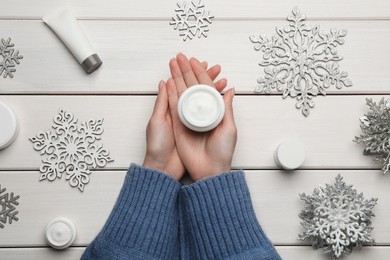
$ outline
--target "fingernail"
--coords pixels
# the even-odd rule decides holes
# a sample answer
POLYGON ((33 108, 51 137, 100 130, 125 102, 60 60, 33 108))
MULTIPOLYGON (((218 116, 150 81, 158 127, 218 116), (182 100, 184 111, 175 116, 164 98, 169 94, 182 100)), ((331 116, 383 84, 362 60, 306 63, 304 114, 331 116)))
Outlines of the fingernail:
POLYGON ((159 87, 158 85, 159 90, 161 90, 163 86, 164 82, 162 79, 159 83, 159 87))

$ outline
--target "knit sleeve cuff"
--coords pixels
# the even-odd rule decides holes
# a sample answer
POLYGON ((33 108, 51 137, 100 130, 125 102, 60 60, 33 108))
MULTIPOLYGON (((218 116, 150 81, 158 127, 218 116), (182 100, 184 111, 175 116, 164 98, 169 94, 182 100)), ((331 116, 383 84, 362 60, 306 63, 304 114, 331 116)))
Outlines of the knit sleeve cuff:
POLYGON ((241 171, 234 171, 230 173, 226 173, 182 187, 180 196, 183 201, 185 223, 189 231, 189 235, 190 239, 194 240, 195 252, 190 253, 196 255, 205 254, 205 259, 241 259, 240 256, 253 252, 257 252, 256 255, 263 257, 260 259, 280 259, 273 246, 264 233, 257 220, 252 204, 248 188, 245 181, 244 173, 241 171))
POLYGON ((120 247, 128 249, 134 254, 134 250, 139 254, 148 255, 150 259, 158 255, 160 259, 174 259, 178 251, 178 210, 177 206, 178 195, 181 185, 179 182, 160 172, 145 168, 132 164, 129 169, 119 196, 115 205, 105 225, 97 239, 104 244, 110 244, 114 247, 120 247))

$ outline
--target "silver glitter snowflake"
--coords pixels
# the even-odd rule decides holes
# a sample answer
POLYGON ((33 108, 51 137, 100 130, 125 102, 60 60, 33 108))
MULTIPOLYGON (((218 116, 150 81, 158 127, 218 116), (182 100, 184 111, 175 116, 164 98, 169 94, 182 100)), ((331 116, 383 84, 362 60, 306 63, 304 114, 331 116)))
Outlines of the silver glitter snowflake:
POLYGON ((325 253, 332 254, 335 260, 345 254, 349 254, 354 246, 360 248, 365 243, 374 244, 374 241, 370 234, 373 229, 371 225, 371 219, 374 215, 372 211, 378 200, 373 198, 366 200, 362 193, 357 193, 356 189, 352 189, 352 185, 347 185, 339 174, 334 185, 330 185, 326 184, 326 187, 319 187, 315 189, 312 195, 300 194, 301 199, 307 204, 298 216, 304 221, 300 223, 304 229, 303 233, 298 236, 299 240, 312 239, 312 245, 314 249, 323 248, 325 253))
POLYGON ((355 137, 354 141, 358 143, 362 143, 366 146, 362 154, 369 155, 374 155, 376 160, 381 161, 383 165, 382 169, 385 175, 390 169, 390 100, 381 99, 378 104, 372 101, 371 97, 370 99, 366 99, 366 102, 370 109, 370 111, 360 118, 361 124, 360 126, 363 133, 359 136, 355 137))
POLYGON ((60 108, 58 115, 54 118, 53 131, 39 132, 37 136, 29 139, 33 142, 34 149, 40 152, 41 155, 46 155, 46 158, 42 160, 43 164, 40 167, 40 180, 46 180, 53 181, 57 178, 62 178, 62 174, 66 172, 66 178, 72 187, 78 187, 79 191, 83 191, 85 186, 89 181, 90 169, 100 168, 105 167, 107 163, 113 161, 108 152, 99 141, 101 140, 103 119, 96 120, 92 119, 78 124, 78 120, 71 114, 60 108))
POLYGON ((15 68, 16 64, 20 64, 19 60, 23 58, 23 56, 19 55, 19 51, 18 50, 14 50, 14 45, 15 44, 11 43, 11 38, 6 39, 8 40, 2 39, 1 38, 0 45, 0 55, 2 58, 2 60, 0 60, 0 77, 3 73, 3 77, 5 78, 8 76, 12 78, 13 78, 13 74, 16 70, 15 68))
POLYGON ((255 45, 254 50, 265 52, 262 56, 263 60, 258 64, 264 67, 265 76, 258 78, 258 85, 255 89, 255 93, 270 93, 272 88, 283 93, 283 98, 289 96, 297 99, 296 108, 301 109, 303 115, 308 116, 311 108, 315 105, 312 99, 319 94, 326 95, 326 90, 331 87, 335 87, 339 89, 353 85, 346 72, 340 71, 338 62, 343 58, 337 54, 336 46, 344 44, 344 38, 347 34, 347 30, 341 29, 332 29, 327 34, 321 31, 319 25, 310 26, 305 23, 306 16, 300 12, 297 8, 294 8, 291 15, 288 16, 289 26, 284 28, 276 28, 277 35, 273 35, 271 39, 264 35, 256 36, 251 36, 250 39, 255 45))
POLYGON ((21 197, 19 195, 15 196, 13 192, 10 193, 6 192, 6 188, 2 189, 0 184, 0 228, 4 228, 4 224, 6 224, 8 219, 8 223, 11 224, 13 220, 18 222, 18 217, 15 216, 20 212, 16 211, 16 206, 20 204, 17 200, 21 197))
POLYGON ((175 30, 179 29, 180 34, 178 35, 182 36, 184 41, 188 39, 192 40, 197 35, 199 39, 202 36, 207 37, 207 33, 209 30, 208 25, 212 23, 211 20, 215 17, 210 15, 210 12, 205 10, 204 7, 205 5, 201 3, 201 0, 197 1, 198 2, 193 1, 189 4, 186 2, 181 3, 177 3, 177 8, 175 9, 176 15, 175 17, 172 17, 171 25, 174 25, 175 30))

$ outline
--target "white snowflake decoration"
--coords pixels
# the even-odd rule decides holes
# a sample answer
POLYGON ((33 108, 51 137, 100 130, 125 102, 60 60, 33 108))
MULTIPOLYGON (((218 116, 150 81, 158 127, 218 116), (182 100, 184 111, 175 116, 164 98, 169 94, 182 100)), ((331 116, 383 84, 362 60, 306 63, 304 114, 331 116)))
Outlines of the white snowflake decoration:
POLYGON ((20 204, 17 200, 21 197, 19 195, 15 196, 13 192, 9 193, 7 192, 6 194, 6 188, 2 189, 0 184, 0 228, 4 228, 4 224, 6 224, 8 219, 8 223, 11 224, 13 220, 18 222, 18 217, 15 216, 20 212, 16 211, 16 206, 20 204))
POLYGON ((23 58, 23 56, 19 55, 19 51, 13 49, 14 45, 15 44, 11 43, 11 38, 6 39, 8 40, 1 39, 0 44, 0 55, 2 58, 2 60, 0 60, 0 77, 3 73, 3 77, 5 78, 8 76, 12 78, 13 78, 13 74, 16 70, 15 68, 16 64, 20 64, 19 60, 23 58))
POLYGON ((300 194, 301 199, 307 204, 298 216, 304 221, 300 223, 304 229, 303 233, 299 236, 299 240, 312 239, 312 245, 314 249, 323 248, 325 253, 332 254, 335 260, 345 254, 349 254, 354 246, 360 248, 365 243, 374 244, 374 241, 370 234, 373 229, 371 225, 371 219, 374 215, 372 211, 378 200, 373 198, 366 200, 362 193, 357 193, 356 189, 352 189, 352 185, 347 185, 339 174, 334 185, 330 185, 326 184, 326 187, 319 187, 315 189, 312 195, 300 194))
POLYGON ((270 93, 272 88, 283 93, 283 98, 290 96, 297 99, 296 108, 301 109, 304 116, 308 116, 311 108, 315 105, 312 99, 319 94, 326 95, 326 90, 330 87, 335 87, 339 89, 352 86, 352 83, 345 71, 340 72, 338 61, 342 60, 341 56, 337 55, 337 46, 344 44, 344 38, 347 34, 347 30, 341 29, 332 29, 327 34, 321 31, 319 25, 310 26, 305 24, 306 15, 301 13, 297 8, 294 8, 291 15, 286 19, 291 22, 288 27, 282 28, 276 28, 277 35, 273 35, 271 39, 264 35, 256 36, 251 36, 250 39, 255 45, 254 50, 264 52, 262 61, 258 64, 264 67, 265 76, 257 79, 259 85, 254 89, 257 94, 263 92, 270 93))
POLYGON ((199 39, 202 36, 207 37, 207 33, 209 30, 208 25, 212 23, 211 20, 215 17, 210 15, 210 12, 204 9, 204 4, 201 3, 201 0, 197 2, 193 1, 189 4, 186 2, 181 3, 177 3, 177 8, 175 9, 176 15, 175 17, 172 17, 171 25, 174 25, 175 30, 179 29, 180 34, 178 35, 182 36, 184 41, 188 39, 192 40, 197 35, 199 39))
POLYGON ((366 103, 369 107, 370 111, 360 118, 361 124, 360 126, 363 133, 359 136, 355 137, 354 141, 358 143, 362 143, 366 146, 363 152, 364 155, 374 155, 376 160, 382 162, 383 167, 382 168, 384 175, 390 170, 390 99, 386 100, 383 98, 377 103, 370 98, 366 99, 366 103))
POLYGON ((78 125, 78 119, 74 119, 74 116, 60 108, 59 113, 55 118, 53 126, 54 132, 50 131, 42 132, 38 133, 36 137, 30 138, 33 143, 34 150, 40 151, 40 155, 46 155, 46 158, 42 160, 43 163, 40 167, 40 180, 46 180, 53 181, 57 178, 62 178, 62 174, 66 173, 66 178, 72 187, 78 187, 79 191, 83 191, 85 186, 89 181, 90 169, 101 168, 105 167, 107 163, 113 161, 108 152, 99 141, 101 140, 103 119, 95 120, 91 119, 78 125))

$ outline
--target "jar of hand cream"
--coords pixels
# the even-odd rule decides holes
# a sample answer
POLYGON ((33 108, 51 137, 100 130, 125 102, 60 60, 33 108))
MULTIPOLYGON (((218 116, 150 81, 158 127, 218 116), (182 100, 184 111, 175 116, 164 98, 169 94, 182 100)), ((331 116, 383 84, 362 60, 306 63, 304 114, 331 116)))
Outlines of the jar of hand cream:
POLYGON ((201 132, 205 132, 213 129, 222 121, 225 111, 225 107, 223 99, 220 93, 213 87, 201 84, 192 86, 183 92, 179 99, 178 106, 178 113, 181 120, 186 127, 194 131, 201 132))
POLYGON ((12 144, 16 139, 18 135, 19 131, 19 125, 16 116, 9 106, 8 106, 4 103, 0 102, 0 150, 5 148, 12 144))

